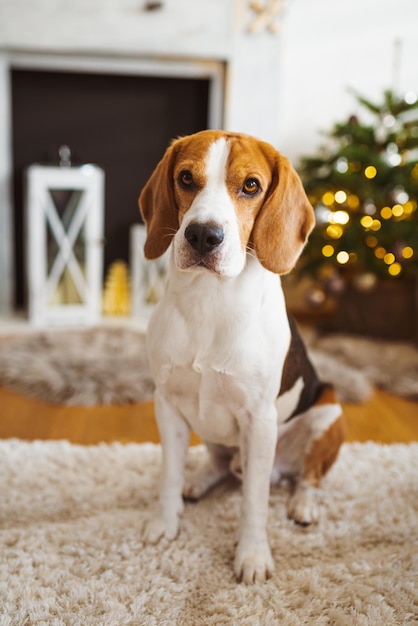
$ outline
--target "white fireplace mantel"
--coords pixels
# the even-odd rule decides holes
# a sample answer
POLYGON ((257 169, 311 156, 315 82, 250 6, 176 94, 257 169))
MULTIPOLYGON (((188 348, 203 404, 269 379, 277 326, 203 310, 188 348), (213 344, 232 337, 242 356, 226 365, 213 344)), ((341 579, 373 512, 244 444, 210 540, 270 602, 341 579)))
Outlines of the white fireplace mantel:
MULTIPOLYGON (((105 72, 163 76, 204 77, 210 80, 210 97, 208 127, 218 127, 252 134, 277 145, 279 132, 279 37, 269 23, 258 14, 248 0, 103 0, 0 0, 0 312, 12 312, 14 281, 12 237, 13 231, 13 216, 11 192, 12 162, 11 143, 11 101, 10 72, 14 67, 70 71, 105 72)), ((273 10, 279 3, 268 0, 263 5, 273 10)))

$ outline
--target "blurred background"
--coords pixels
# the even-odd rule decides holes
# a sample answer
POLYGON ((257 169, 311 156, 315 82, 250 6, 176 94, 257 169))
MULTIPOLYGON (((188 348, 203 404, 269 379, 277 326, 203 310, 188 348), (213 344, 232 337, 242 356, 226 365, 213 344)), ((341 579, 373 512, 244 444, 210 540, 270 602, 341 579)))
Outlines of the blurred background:
POLYGON ((172 138, 207 128, 223 128, 252 134, 268 141, 289 157, 300 174, 317 215, 317 227, 295 273, 285 283, 291 309, 302 319, 314 319, 326 328, 393 339, 417 340, 418 208, 418 75, 417 4, 409 0, 356 0, 336 2, 329 0, 87 0, 0 0, 0 312, 4 320, 22 315, 37 325, 98 322, 103 314, 146 317, 158 296, 165 263, 150 268, 141 257, 142 233, 137 205, 138 194, 172 138), (94 164, 97 176, 87 180, 86 164, 94 164))

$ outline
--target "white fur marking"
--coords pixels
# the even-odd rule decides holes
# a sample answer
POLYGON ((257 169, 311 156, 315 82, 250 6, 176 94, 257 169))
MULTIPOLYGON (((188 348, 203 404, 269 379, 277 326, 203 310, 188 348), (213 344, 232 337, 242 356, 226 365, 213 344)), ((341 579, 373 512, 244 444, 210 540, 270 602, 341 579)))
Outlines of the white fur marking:
POLYGON ((336 420, 341 416, 342 412, 341 406, 336 403, 323 405, 313 406, 309 411, 309 415, 312 420, 311 430, 312 436, 311 444, 312 443, 321 437, 336 420))
POLYGON ((331 404, 325 404, 313 405, 306 411, 294 417, 288 422, 279 426, 279 438, 282 438, 286 431, 296 429, 298 422, 309 424, 309 440, 310 446, 305 452, 309 451, 312 443, 321 437, 342 413, 341 406, 336 403, 331 404))
POLYGON ((216 224, 224 231, 224 241, 212 251, 205 256, 205 265, 209 269, 225 277, 234 277, 241 273, 245 265, 246 257, 246 252, 241 246, 239 227, 234 204, 226 186, 226 171, 230 146, 224 137, 210 144, 205 160, 206 185, 197 195, 184 217, 181 225, 174 239, 175 260, 177 269, 199 271, 202 259, 196 256, 185 238, 185 231, 188 225, 194 222, 203 224, 208 222, 216 224))
POLYGON ((276 403, 277 413, 278 411, 277 421, 278 425, 283 424, 292 415, 298 404, 304 385, 303 378, 299 377, 292 388, 285 392, 277 398, 276 403))
POLYGON ((284 424, 279 425, 277 442, 275 466, 273 478, 277 479, 277 475, 297 475, 302 469, 305 456, 309 453, 312 448, 313 442, 320 438, 342 413, 340 404, 330 404, 313 406, 306 411, 293 418, 284 424))
POLYGON ((224 138, 221 138, 212 143, 208 151, 206 159, 206 166, 207 182, 205 190, 209 192, 211 187, 217 188, 225 186, 227 160, 230 152, 230 146, 224 138))
POLYGON ((322 435, 334 422, 342 413, 341 406, 336 403, 331 403, 333 404, 314 405, 304 412, 296 416, 287 423, 280 425, 279 436, 282 436, 285 432, 287 430, 295 427, 298 422, 309 420, 310 428, 310 438, 312 442, 320 438, 322 435))

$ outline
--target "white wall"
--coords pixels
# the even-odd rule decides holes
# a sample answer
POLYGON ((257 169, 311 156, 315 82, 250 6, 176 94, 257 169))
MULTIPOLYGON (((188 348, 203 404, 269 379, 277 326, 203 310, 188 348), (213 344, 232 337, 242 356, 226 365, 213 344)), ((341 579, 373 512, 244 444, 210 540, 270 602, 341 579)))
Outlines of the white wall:
POLYGON ((323 139, 318 131, 329 129, 334 122, 342 120, 349 114, 358 112, 359 108, 353 96, 348 93, 347 88, 352 87, 370 99, 380 100, 383 89, 396 87, 400 94, 410 91, 418 92, 418 2, 414 0, 289 0, 281 33, 282 68, 281 81, 280 136, 278 148, 296 164, 300 156, 314 153, 323 139), (401 56, 397 71, 394 73, 394 40, 401 39, 401 56))

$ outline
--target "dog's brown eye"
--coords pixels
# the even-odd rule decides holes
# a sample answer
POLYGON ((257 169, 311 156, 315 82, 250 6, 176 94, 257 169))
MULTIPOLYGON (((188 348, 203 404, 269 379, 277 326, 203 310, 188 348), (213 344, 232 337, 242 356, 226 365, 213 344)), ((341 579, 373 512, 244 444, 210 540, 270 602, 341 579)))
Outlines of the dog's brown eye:
POLYGON ((182 186, 190 188, 193 184, 193 177, 190 171, 186 170, 184 170, 180 172, 179 178, 179 182, 180 182, 182 186))
POLYGON ((245 180, 245 181, 242 188, 243 193, 247 195, 254 195, 258 192, 260 188, 260 184, 258 180, 254 178, 249 178, 245 180))

